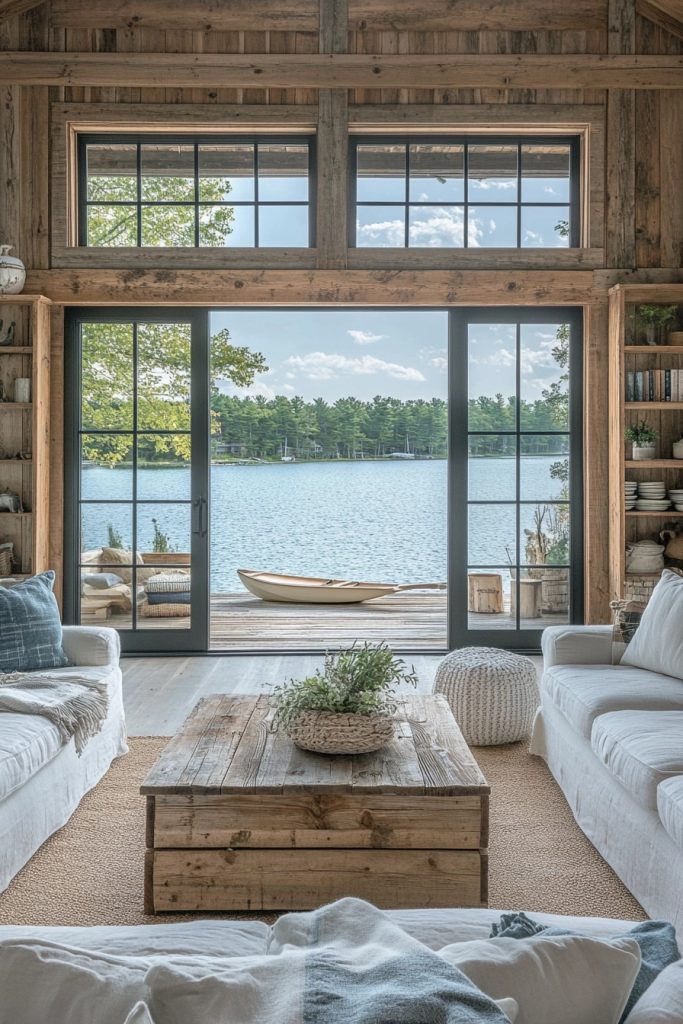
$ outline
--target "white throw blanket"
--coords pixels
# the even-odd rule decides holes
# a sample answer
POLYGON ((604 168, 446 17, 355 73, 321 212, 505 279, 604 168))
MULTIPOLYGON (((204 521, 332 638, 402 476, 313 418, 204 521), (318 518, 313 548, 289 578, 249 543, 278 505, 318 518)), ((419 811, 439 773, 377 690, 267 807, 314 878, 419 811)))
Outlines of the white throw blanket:
POLYGON ((42 715, 49 719, 57 728, 64 744, 74 737, 76 753, 80 756, 88 740, 100 732, 108 712, 109 698, 106 684, 77 673, 56 675, 48 673, 15 673, 0 674, 0 712, 42 715))

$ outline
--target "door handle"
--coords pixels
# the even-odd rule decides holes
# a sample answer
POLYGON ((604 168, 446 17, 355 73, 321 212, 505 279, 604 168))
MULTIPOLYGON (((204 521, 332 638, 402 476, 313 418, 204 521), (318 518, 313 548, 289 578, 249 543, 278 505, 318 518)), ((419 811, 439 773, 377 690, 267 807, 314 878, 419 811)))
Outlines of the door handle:
POLYGON ((203 497, 199 497, 194 499, 192 503, 193 517, 193 525, 192 530, 193 534, 200 536, 206 536, 208 527, 207 524, 207 499, 203 497))

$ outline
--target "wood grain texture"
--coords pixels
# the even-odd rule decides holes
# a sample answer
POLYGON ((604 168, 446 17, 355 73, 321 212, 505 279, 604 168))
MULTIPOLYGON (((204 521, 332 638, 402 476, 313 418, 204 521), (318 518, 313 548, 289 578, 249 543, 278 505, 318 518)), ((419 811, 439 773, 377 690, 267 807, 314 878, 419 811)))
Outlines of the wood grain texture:
POLYGON ((154 841, 147 844, 162 848, 322 848, 477 849, 483 846, 481 796, 445 797, 399 797, 370 794, 356 798, 342 795, 313 795, 293 792, 275 796, 260 792, 257 796, 235 795, 231 797, 160 795, 149 799, 155 801, 154 841))
POLYGON ((228 849, 224 850, 154 850, 153 906, 155 911, 274 910, 313 909, 345 895, 365 899, 382 908, 398 908, 460 906, 481 907, 482 879, 482 858, 479 851, 442 850, 279 850, 228 849))
POLYGON ((175 302, 181 294, 185 305, 215 306, 217 295, 225 305, 303 306, 366 305, 390 306, 469 305, 582 305, 593 300, 593 271, 507 271, 389 270, 385 271, 325 270, 300 271, 270 270, 237 272, 225 270, 55 270, 28 272, 26 286, 64 305, 164 305, 175 302))
POLYGON ((0 67, 0 85, 94 86, 157 87, 165 81, 174 81, 174 88, 288 88, 323 89, 346 88, 450 88, 476 87, 487 89, 541 88, 566 89, 598 88, 615 89, 683 89, 683 55, 607 54, 548 55, 530 54, 491 54, 483 61, 480 56, 462 55, 453 58, 413 54, 390 56, 358 54, 282 55, 278 54, 144 53, 139 54, 71 52, 56 54, 7 51, 0 67))
POLYGON ((44 0, 0 0, 0 21, 16 17, 19 15, 26 13, 43 4, 44 0))
POLYGON ((668 32, 683 40, 683 0, 637 0, 637 8, 638 14, 656 24, 668 32))
POLYGON ((683 103, 675 92, 661 93, 660 106, 660 152, 662 221, 661 234, 661 265, 665 267, 680 268, 683 264, 683 103))
POLYGON ((607 380, 608 374, 608 326, 607 303, 604 299, 589 308, 585 316, 584 369, 584 616, 586 624, 598 624, 610 621, 609 553, 605 538, 609 536, 609 514, 605 497, 608 487, 608 453, 609 449, 607 380))
POLYGON ((227 696, 221 695, 201 700, 178 735, 171 742, 140 788, 144 794, 243 794, 247 792, 278 793, 294 791, 363 794, 393 793, 455 796, 488 792, 488 787, 455 722, 444 697, 405 697, 395 714, 400 728, 392 744, 374 753, 347 757, 302 754, 282 731, 273 731, 273 712, 267 697, 227 696))
MULTIPOLYGON (((608 94, 606 132, 606 186, 605 253, 607 266, 632 269, 636 264, 635 235, 635 157, 636 152, 635 85, 622 82, 622 87, 614 89, 608 94)), ((635 48, 635 0, 608 0, 608 43, 610 55, 631 55, 635 48)))

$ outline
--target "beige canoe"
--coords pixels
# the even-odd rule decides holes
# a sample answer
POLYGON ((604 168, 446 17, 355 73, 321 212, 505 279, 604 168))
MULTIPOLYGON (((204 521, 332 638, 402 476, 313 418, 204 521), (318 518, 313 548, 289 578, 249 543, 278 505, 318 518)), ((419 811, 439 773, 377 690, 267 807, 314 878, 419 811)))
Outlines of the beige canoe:
POLYGON ((357 603, 378 598, 406 590, 423 589, 446 589, 446 583, 396 584, 366 582, 296 576, 238 569, 238 574, 244 586, 255 596, 263 600, 296 603, 336 604, 357 603))

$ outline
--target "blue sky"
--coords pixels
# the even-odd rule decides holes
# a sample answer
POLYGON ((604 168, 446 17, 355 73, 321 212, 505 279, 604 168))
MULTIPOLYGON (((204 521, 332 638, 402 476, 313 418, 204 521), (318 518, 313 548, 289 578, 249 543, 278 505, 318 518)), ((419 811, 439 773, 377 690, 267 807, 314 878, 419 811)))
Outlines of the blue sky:
MULTIPOLYGON (((309 401, 319 396, 331 402, 341 397, 354 396, 365 401, 378 394, 403 399, 447 398, 447 314, 441 311, 329 310, 309 310, 259 311, 239 310, 215 312, 211 316, 212 333, 228 327, 233 343, 263 352, 270 370, 258 376, 250 389, 238 389, 226 382, 220 385, 222 391, 235 394, 300 396, 309 401)), ((516 357, 514 327, 475 325, 470 331, 469 391, 472 396, 514 393, 516 357)), ((559 372, 550 352, 555 344, 556 325, 529 325, 522 328, 522 396, 530 400, 538 397, 559 372)))

